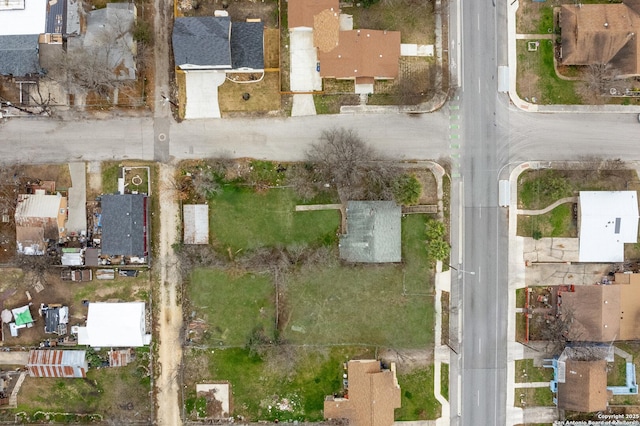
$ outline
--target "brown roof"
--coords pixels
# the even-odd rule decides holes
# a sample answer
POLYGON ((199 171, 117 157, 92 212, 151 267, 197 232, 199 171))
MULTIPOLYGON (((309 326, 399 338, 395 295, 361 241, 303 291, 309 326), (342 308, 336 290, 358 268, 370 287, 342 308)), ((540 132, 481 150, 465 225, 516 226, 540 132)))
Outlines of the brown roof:
POLYGON ((569 340, 576 341, 606 342, 620 339, 620 315, 621 285, 586 285, 575 287, 575 292, 568 292, 562 293, 561 314, 570 316, 572 321, 569 333, 569 340))
POLYGON ((615 276, 615 283, 620 284, 621 295, 620 299, 621 303, 620 308, 620 334, 617 340, 640 340, 640 327, 637 326, 640 324, 640 274, 623 274, 617 273, 615 276))
POLYGON ((339 16, 340 15, 338 10, 333 10, 325 9, 313 17, 313 26, 314 30, 313 35, 313 45, 323 52, 328 52, 338 46, 339 38, 339 31, 340 27, 339 16))
POLYGON ((372 77, 383 78, 397 78, 399 70, 400 43, 400 31, 385 31, 361 29, 363 30, 339 31, 339 43, 336 48, 328 52, 318 51, 318 58, 321 64, 320 73, 321 77, 344 78, 372 77))
POLYGON ((624 4, 589 4, 578 6, 573 5, 565 5, 561 7, 560 21, 562 42, 562 63, 568 65, 610 64, 624 75, 640 74, 640 55, 638 55, 640 38, 635 35, 640 29, 640 16, 624 4))
POLYGON ((288 0, 288 26, 290 29, 298 27, 305 27, 314 28, 314 16, 327 9, 339 13, 339 0, 288 0))
POLYGON ((608 396, 607 387, 607 365, 605 360, 589 361, 584 361, 566 360, 566 374, 564 383, 558 383, 558 408, 567 410, 585 412, 604 411, 607 407, 608 396))
POLYGON ((394 421, 394 409, 400 407, 401 403, 400 387, 397 383, 394 363, 389 370, 381 370, 380 362, 376 360, 356 360, 348 362, 348 399, 336 399, 332 397, 327 398, 324 403, 324 418, 329 419, 348 419, 351 426, 390 426, 394 421))

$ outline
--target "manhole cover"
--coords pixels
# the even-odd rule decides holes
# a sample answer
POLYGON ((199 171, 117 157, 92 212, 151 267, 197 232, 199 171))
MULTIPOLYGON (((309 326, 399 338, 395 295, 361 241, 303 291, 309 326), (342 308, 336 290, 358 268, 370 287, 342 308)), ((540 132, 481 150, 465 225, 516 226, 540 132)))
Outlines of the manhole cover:
POLYGON ((166 134, 162 133, 161 132, 158 136, 158 140, 161 141, 165 141, 166 139, 166 134))

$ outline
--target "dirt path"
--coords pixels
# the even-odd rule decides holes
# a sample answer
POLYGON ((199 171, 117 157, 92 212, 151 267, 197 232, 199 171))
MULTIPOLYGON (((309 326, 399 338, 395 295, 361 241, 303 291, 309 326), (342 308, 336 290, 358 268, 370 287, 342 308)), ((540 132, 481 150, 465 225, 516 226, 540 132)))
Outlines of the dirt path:
POLYGON ((180 388, 179 377, 179 368, 182 357, 180 334, 182 323, 182 310, 178 296, 180 278, 172 245, 178 238, 176 224, 178 213, 178 205, 174 197, 174 191, 168 186, 175 170, 171 165, 160 164, 160 189, 158 193, 160 198, 160 229, 158 261, 159 281, 160 288, 158 301, 159 309, 158 319, 159 333, 158 363, 160 370, 160 374, 155 383, 157 403, 156 421, 157 425, 167 425, 174 426, 182 424, 180 413, 179 392, 180 388))

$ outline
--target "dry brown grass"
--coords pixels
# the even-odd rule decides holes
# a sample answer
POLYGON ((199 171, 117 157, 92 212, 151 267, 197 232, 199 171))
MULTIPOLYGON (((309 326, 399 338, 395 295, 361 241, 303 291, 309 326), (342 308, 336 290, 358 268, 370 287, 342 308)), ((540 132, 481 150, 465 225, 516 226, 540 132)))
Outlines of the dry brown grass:
POLYGON ((279 68, 280 56, 279 58, 280 35, 280 30, 272 28, 266 28, 264 34, 264 44, 265 48, 264 53, 264 65, 265 69, 279 68))
POLYGON ((178 117, 183 120, 185 116, 186 104, 187 100, 186 91, 186 75, 184 71, 176 69, 176 78, 178 94, 178 117))
POLYGON ((263 80, 253 83, 235 83, 228 80, 219 87, 218 92, 219 105, 222 113, 237 112, 267 112, 279 110, 281 105, 279 89, 279 76, 278 72, 265 72, 263 80), (246 102, 243 98, 243 93, 248 93, 250 97, 246 102))

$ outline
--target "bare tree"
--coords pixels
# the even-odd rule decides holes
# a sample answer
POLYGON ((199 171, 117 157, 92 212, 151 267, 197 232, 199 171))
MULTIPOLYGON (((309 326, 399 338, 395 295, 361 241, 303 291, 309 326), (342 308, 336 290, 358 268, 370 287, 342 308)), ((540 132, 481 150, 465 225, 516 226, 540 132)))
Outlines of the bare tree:
POLYGON ((337 188, 340 199, 344 202, 350 199, 392 199, 391 183, 398 173, 398 169, 389 162, 384 160, 381 155, 368 145, 352 129, 336 128, 323 132, 319 143, 314 144, 307 154, 308 161, 314 164, 318 176, 327 184, 332 184, 337 188))
POLYGON ((47 272, 51 266, 58 263, 59 258, 46 253, 42 255, 32 255, 18 254, 14 259, 15 266, 22 270, 25 275, 25 281, 28 285, 47 284, 47 272))
POLYGON ((578 86, 578 90, 581 95, 591 102, 596 103, 604 103, 603 95, 605 95, 606 87, 608 83, 619 75, 619 72, 608 64, 593 64, 588 66, 587 66, 583 74, 583 82, 578 86))

